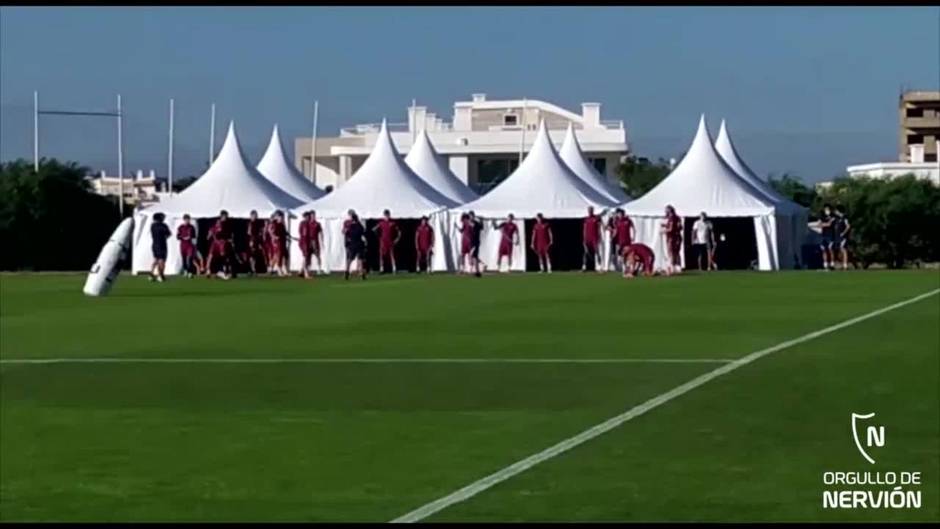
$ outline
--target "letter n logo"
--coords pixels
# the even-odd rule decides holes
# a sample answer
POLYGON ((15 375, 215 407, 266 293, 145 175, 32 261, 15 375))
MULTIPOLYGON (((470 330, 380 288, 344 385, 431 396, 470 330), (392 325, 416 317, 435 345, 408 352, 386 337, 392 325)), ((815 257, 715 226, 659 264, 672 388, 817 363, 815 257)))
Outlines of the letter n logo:
POLYGON ((874 464, 875 460, 866 452, 865 448, 882 447, 885 445, 885 431, 884 426, 868 426, 865 430, 865 446, 863 447, 859 434, 859 428, 858 424, 859 420, 866 420, 874 417, 876 413, 864 414, 866 415, 852 413, 852 432, 855 443, 859 451, 869 463, 874 464))

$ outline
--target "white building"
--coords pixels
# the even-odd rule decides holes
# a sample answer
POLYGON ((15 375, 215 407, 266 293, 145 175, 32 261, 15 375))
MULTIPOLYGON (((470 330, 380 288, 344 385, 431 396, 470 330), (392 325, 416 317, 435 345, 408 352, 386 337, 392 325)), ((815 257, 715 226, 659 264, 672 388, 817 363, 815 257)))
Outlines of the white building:
MULTIPOLYGON (((923 145, 911 145, 909 149, 910 162, 881 162, 850 166, 845 169, 849 176, 855 178, 859 177, 880 178, 888 179, 911 174, 918 178, 929 180, 936 185, 940 185, 940 162, 934 161, 925 161, 923 145)), ((940 151, 940 140, 936 140, 936 150, 940 151)))
MULTIPOLYGON (((474 94, 472 100, 455 102, 453 116, 448 122, 423 106, 408 107, 407 122, 389 124, 393 141, 403 156, 408 153, 420 130, 426 129, 438 154, 447 158, 449 166, 456 176, 475 190, 485 192, 511 173, 518 164, 520 149, 524 143, 526 150, 532 146, 540 120, 545 120, 552 143, 559 149, 569 123, 573 126, 584 154, 609 181, 616 182, 616 168, 629 151, 623 121, 601 121, 600 103, 582 103, 580 115, 550 103, 534 99, 488 100, 485 94, 474 94)), ((341 129, 339 137, 317 137, 315 184, 322 188, 342 186, 365 160, 375 143, 380 127, 380 123, 369 123, 341 129)), ((311 137, 295 139, 295 165, 307 178, 313 178, 311 167, 311 137)))
MULTIPOLYGON (((138 170, 134 176, 124 176, 123 181, 123 192, 125 203, 132 204, 154 202, 160 199, 159 185, 154 170, 150 170, 146 177, 142 170, 138 170)), ((121 194, 122 182, 117 176, 108 176, 103 169, 98 175, 90 175, 86 177, 91 184, 93 191, 99 195, 116 197, 121 194)))

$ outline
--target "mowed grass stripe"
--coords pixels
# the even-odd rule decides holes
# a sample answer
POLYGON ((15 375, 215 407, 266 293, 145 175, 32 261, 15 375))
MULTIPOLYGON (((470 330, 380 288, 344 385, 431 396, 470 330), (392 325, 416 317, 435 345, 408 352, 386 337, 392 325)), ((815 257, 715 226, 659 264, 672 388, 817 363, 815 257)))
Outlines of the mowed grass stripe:
POLYGON ((940 289, 935 289, 925 293, 861 315, 755 352, 695 378, 580 433, 504 468, 462 488, 392 520, 391 523, 410 523, 420 521, 450 506, 468 499, 539 464, 595 438, 634 418, 642 415, 713 380, 773 353, 807 342, 936 295, 940 289))

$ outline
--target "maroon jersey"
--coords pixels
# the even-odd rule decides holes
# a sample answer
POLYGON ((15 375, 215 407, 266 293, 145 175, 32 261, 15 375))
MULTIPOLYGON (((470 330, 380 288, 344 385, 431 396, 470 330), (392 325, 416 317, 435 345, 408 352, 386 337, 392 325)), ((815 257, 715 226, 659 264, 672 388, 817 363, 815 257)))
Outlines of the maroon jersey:
POLYGON ((434 235, 434 231, 428 223, 424 225, 418 225, 416 232, 416 245, 419 251, 425 252, 431 249, 433 245, 434 235))
POLYGON ((515 223, 507 221, 499 225, 500 230, 502 235, 501 244, 512 244, 514 240, 514 235, 517 233, 518 229, 515 223))
POLYGON ((322 225, 315 219, 311 219, 306 222, 308 234, 309 239, 312 244, 317 245, 319 242, 322 231, 322 225))
POLYGON ((551 240, 551 230, 549 224, 546 222, 541 223, 535 222, 533 229, 533 242, 537 250, 543 250, 548 248, 551 240))
POLYGON ((391 246, 394 242, 395 236, 398 230, 397 225, 394 220, 384 218, 379 221, 378 226, 380 237, 380 243, 384 246, 391 246))
POLYGON ((464 222, 460 229, 461 235, 461 245, 465 253, 472 247, 474 228, 473 223, 468 220, 464 222))
POLYGON ((247 232, 248 242, 250 247, 257 247, 263 244, 265 226, 263 221, 259 218, 254 220, 249 220, 247 226, 247 232))
POLYGON ((280 247, 285 245, 287 236, 286 228, 284 224, 280 222, 274 222, 271 226, 271 233, 272 243, 277 246, 280 247))
POLYGON ((585 218, 583 222, 583 240, 585 244, 594 245, 598 244, 601 225, 601 218, 595 215, 592 215, 585 218))
POLYGON ((226 241, 231 239, 231 232, 229 222, 218 219, 210 230, 210 234, 215 240, 222 241, 226 241))
POLYGON ((195 246, 196 232, 195 227, 191 224, 181 224, 177 230, 177 238, 180 242, 180 251, 183 256, 188 256, 195 253, 195 246))
POLYGON ((632 220, 628 217, 624 216, 615 223, 614 228, 615 239, 618 246, 623 247, 632 244, 631 229, 633 226, 632 220))
POLYGON ((666 236, 671 241, 677 241, 681 240, 681 234, 682 228, 681 223, 681 219, 677 214, 666 218, 666 236))

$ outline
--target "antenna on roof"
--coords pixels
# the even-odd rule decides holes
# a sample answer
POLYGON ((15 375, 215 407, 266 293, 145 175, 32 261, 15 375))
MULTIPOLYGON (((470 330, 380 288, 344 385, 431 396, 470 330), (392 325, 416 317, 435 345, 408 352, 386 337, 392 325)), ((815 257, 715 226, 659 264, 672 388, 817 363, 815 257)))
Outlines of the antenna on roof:
POLYGON ((527 100, 524 96, 523 100, 522 115, 522 129, 520 146, 519 157, 520 166, 524 158, 525 146, 525 134, 527 125, 526 122, 526 118, 527 100))
POLYGON ((317 136, 318 114, 318 100, 315 100, 314 104, 311 147, 311 163, 310 178, 313 183, 316 184, 316 148, 317 136))

